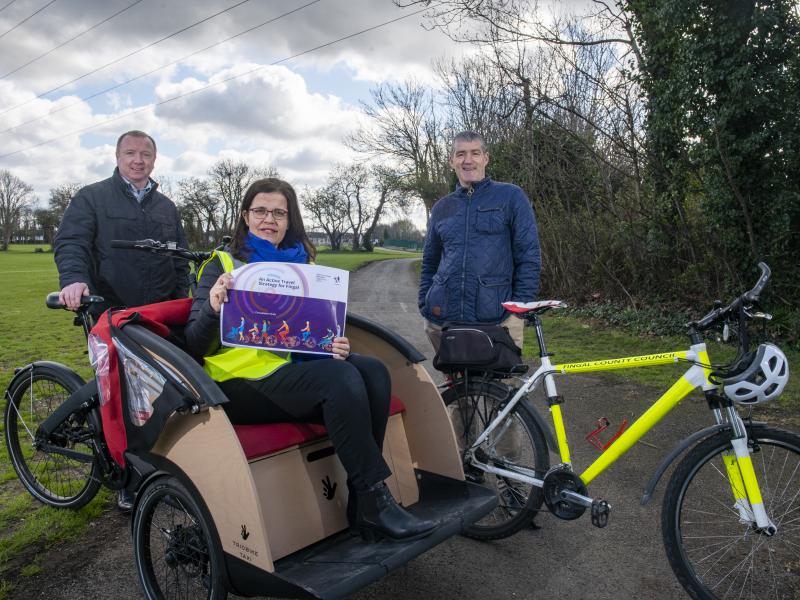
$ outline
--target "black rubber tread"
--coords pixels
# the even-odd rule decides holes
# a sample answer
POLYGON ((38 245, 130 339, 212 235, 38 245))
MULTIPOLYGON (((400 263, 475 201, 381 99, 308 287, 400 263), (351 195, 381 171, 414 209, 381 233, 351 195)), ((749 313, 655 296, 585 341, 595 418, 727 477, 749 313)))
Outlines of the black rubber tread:
MULTIPOLYGON (((530 485, 530 489, 524 492, 527 496, 519 509, 510 510, 503 497, 498 493, 498 508, 483 519, 465 528, 463 533, 468 537, 483 540, 492 540, 505 538, 511 536, 530 524, 543 502, 542 489, 530 485), (497 517, 505 517, 505 520, 497 522, 497 517)), ((462 383, 449 389, 442 396, 446 406, 451 407, 467 393, 468 397, 481 397, 490 402, 494 408, 491 412, 472 416, 481 424, 479 431, 472 430, 466 441, 470 444, 497 413, 497 407, 503 406, 508 396, 508 388, 503 385, 484 380, 470 381, 466 391, 462 383)), ((549 467, 549 456, 546 438, 524 402, 519 402, 512 412, 512 417, 519 426, 520 435, 528 440, 527 447, 533 454, 532 464, 522 465, 528 468, 534 468, 538 478, 543 478, 549 467)), ((507 481, 503 478, 484 473, 483 477, 492 483, 486 485, 496 490, 496 483, 506 487, 507 481)), ((464 447, 463 427, 454 422, 454 426, 460 449, 464 447)), ((475 468, 465 464, 464 467, 466 475, 475 468)), ((460 409, 452 408, 451 419, 456 414, 460 414, 460 409)))
POLYGON ((225 583, 223 553, 206 515, 192 493, 174 477, 164 476, 155 479, 143 490, 135 508, 132 531, 136 571, 146 599, 153 600, 193 600, 204 597, 208 600, 224 600, 229 596, 225 583), (181 535, 191 535, 187 544, 170 545, 181 535), (164 548, 152 548, 151 540, 164 544, 164 548))
POLYGON ((730 431, 719 432, 696 445, 677 466, 666 489, 662 509, 662 533, 667 557, 678 580, 690 596, 697 600, 715 600, 725 598, 757 598, 792 599, 800 598, 800 526, 797 519, 800 514, 800 435, 779 429, 756 425, 747 427, 753 463, 767 514, 778 527, 776 535, 768 537, 739 522, 720 454, 730 449, 730 431), (707 560, 693 559, 689 554, 701 550, 707 560), (693 505, 685 506, 687 495, 703 509, 698 511, 693 505), (745 573, 732 575, 743 566, 750 566, 745 573), (686 548, 684 535, 691 541, 692 547, 686 548), (699 532, 698 527, 711 528, 706 532, 699 532), (686 520, 682 520, 683 511, 687 513, 686 520))
MULTIPOLYGON (((50 454, 41 450, 35 450, 31 456, 27 457, 28 448, 24 445, 31 440, 30 434, 35 434, 40 423, 74 392, 80 387, 76 382, 46 365, 33 365, 24 377, 15 378, 7 392, 4 416, 6 446, 13 467, 26 490, 42 503, 57 508, 76 510, 84 506, 94 498, 101 486, 101 468, 96 460, 90 463, 73 461, 60 454, 50 454), (20 419, 20 411, 29 415, 24 423, 20 419), (34 401, 37 405, 34 414, 29 414, 34 401), (32 400, 30 395, 33 385, 35 395, 32 400)), ((87 425, 85 416, 77 412, 70 417, 77 428, 87 425)), ((92 458, 92 450, 90 446, 84 444, 72 448, 92 458)))

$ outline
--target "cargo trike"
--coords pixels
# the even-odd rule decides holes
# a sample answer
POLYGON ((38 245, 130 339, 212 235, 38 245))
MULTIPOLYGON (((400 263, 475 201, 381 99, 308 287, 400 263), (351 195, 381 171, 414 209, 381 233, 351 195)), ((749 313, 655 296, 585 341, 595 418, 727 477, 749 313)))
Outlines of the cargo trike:
MULTIPOLYGON (((341 598, 371 583, 498 509, 495 491, 465 480, 458 443, 439 392, 421 364, 425 357, 400 336, 377 323, 349 313, 346 329, 353 351, 379 357, 391 372, 392 404, 383 453, 393 473, 387 484, 396 500, 415 515, 438 523, 433 533, 417 540, 367 542, 348 529, 346 475, 321 423, 232 424, 222 407, 228 399, 182 346, 181 329, 188 316, 191 301, 186 299, 127 309, 110 310, 94 318, 101 296, 85 296, 74 318, 86 335, 95 376, 89 383, 65 365, 42 359, 18 369, 6 392, 5 435, 10 459, 23 485, 36 498, 49 506, 78 509, 91 500, 102 485, 136 494, 131 520, 135 567, 145 598, 225 598, 229 591, 245 596, 264 595, 293 598, 341 598)), ((200 264, 208 255, 149 240, 119 243, 118 247, 161 253, 200 264)), ((56 292, 47 297, 48 308, 63 309, 56 292)))

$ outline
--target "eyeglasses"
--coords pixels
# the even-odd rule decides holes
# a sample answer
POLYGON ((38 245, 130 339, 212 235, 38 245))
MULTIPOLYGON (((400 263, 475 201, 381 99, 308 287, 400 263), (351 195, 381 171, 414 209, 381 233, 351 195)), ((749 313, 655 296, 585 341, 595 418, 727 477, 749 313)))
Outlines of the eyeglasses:
POLYGON ((269 210, 263 207, 254 208, 248 209, 251 214, 259 220, 265 219, 268 214, 271 214, 275 221, 286 219, 289 214, 287 210, 279 208, 269 210))

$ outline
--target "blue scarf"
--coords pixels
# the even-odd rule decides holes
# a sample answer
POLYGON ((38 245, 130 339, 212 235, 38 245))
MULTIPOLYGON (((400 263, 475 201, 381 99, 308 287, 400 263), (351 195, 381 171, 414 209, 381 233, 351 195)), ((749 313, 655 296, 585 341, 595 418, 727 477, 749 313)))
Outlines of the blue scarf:
POLYGON ((281 262, 306 264, 308 261, 308 255, 302 242, 297 242, 293 245, 286 248, 275 247, 272 243, 267 240, 258 237, 249 232, 244 242, 244 247, 249 255, 248 262, 281 262))

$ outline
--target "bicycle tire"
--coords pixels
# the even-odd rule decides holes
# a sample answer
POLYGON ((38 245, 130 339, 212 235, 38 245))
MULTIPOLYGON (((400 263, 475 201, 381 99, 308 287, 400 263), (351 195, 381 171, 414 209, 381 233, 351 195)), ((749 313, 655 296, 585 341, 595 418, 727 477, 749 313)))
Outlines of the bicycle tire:
POLYGON ((91 432, 84 413, 75 410, 54 432, 46 442, 80 454, 85 458, 80 460, 42 449, 36 438, 37 427, 78 388, 76 383, 63 377, 56 371, 45 366, 35 365, 27 376, 14 381, 8 391, 4 414, 5 442, 12 465, 20 481, 27 491, 41 502, 52 507, 76 510, 84 506, 94 498, 101 486, 101 469, 88 442, 91 438, 91 432))
POLYGON ((768 598, 778 600, 800 598, 800 436, 784 430, 761 426, 747 426, 750 453, 767 514, 778 528, 777 533, 770 537, 755 530, 751 525, 740 521, 721 455, 732 450, 729 431, 718 432, 693 447, 673 473, 665 493, 662 512, 662 531, 667 557, 678 580, 692 598, 699 600, 734 598, 768 598))
POLYGON ((201 509, 199 501, 176 478, 164 476, 157 479, 146 487, 136 507, 133 519, 133 534, 134 556, 138 577, 146 598, 153 600, 194 600, 201 597, 210 600, 226 600, 228 593, 224 581, 222 552, 205 511, 201 509))
MULTIPOLYGON (((466 479, 494 489, 498 496, 498 505, 494 511, 464 529, 463 534, 469 537, 482 540, 500 539, 511 536, 530 524, 543 502, 542 489, 481 471, 465 462, 464 467, 466 479)), ((477 437, 505 404, 508 397, 508 387, 484 380, 472 380, 466 390, 463 383, 457 383, 442 395, 451 419, 461 452, 470 447, 477 437)), ((509 416, 509 426, 502 431, 500 439, 491 441, 496 443, 487 457, 497 465, 507 467, 517 465, 535 471, 537 478, 543 478, 549 467, 549 457, 546 438, 524 402, 519 402, 509 416)))

